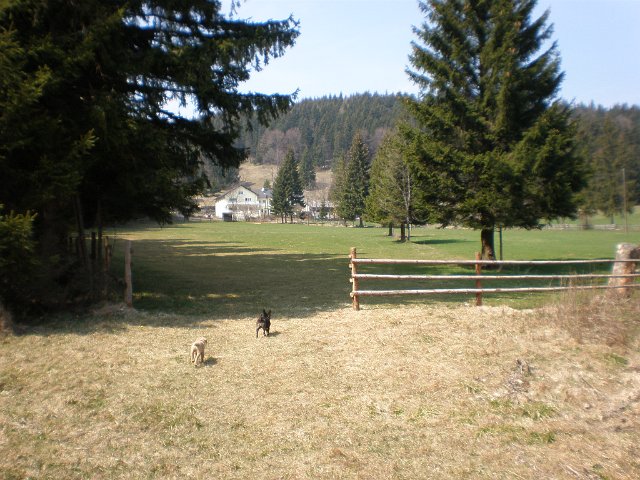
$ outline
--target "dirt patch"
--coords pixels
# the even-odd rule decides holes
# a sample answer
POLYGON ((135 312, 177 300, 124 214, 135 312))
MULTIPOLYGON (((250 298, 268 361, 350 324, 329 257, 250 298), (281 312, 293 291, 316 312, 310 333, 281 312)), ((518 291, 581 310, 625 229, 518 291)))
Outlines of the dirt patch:
POLYGON ((578 339, 556 322, 549 309, 521 311, 503 307, 427 307, 342 309, 304 318, 281 318, 274 309, 270 337, 255 339, 255 320, 191 319, 167 314, 151 327, 139 312, 106 311, 99 319, 100 328, 86 333, 43 331, 4 340, 0 346, 0 470, 20 478, 139 478, 143 477, 250 478, 640 478, 640 404, 640 351, 636 337, 629 336, 627 343, 611 345, 589 336, 578 339), (200 335, 209 339, 204 367, 194 368, 189 361, 189 345, 200 335), (119 324, 120 315, 128 315, 125 327, 119 324), (131 317, 140 314, 140 327, 131 317), (109 322, 121 328, 104 328, 109 322))

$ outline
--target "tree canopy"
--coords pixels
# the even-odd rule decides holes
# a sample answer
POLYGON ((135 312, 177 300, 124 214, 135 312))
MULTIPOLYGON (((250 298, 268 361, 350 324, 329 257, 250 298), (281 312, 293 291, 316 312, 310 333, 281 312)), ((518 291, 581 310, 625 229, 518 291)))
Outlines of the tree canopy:
POLYGON ((349 149, 355 133, 360 132, 370 151, 375 152, 384 135, 394 127, 397 122, 404 114, 402 100, 405 96, 398 94, 385 95, 364 93, 347 96, 333 96, 297 101, 287 113, 282 115, 267 127, 260 126, 256 120, 241 136, 240 144, 249 150, 251 161, 258 164, 279 164, 287 151, 292 148, 297 158, 303 158, 306 149, 315 167, 326 169, 334 167, 333 162, 349 149))
POLYGON ((419 159, 415 165, 422 203, 430 206, 434 220, 444 224, 457 223, 481 230, 483 258, 494 258, 493 233, 496 226, 535 228, 540 219, 574 215, 576 208, 576 192, 583 187, 583 174, 579 158, 575 155, 569 110, 555 98, 563 76, 555 42, 543 50, 552 33, 547 12, 537 19, 532 17, 536 0, 493 0, 481 2, 470 0, 432 0, 419 3, 426 20, 415 32, 420 42, 414 42, 409 75, 421 88, 420 98, 407 104, 418 124, 421 140, 419 159))
POLYGON ((293 45, 299 32, 294 18, 254 23, 223 14, 220 2, 212 0, 142 0, 126 1, 16 0, 0 3, 0 201, 8 211, 37 213, 34 226, 39 243, 54 253, 61 251, 70 227, 75 224, 81 236, 84 224, 96 225, 146 216, 161 222, 170 221, 173 211, 188 215, 198 208, 193 197, 202 192, 208 183, 201 167, 204 162, 212 162, 222 168, 237 167, 247 153, 235 144, 246 118, 253 117, 264 124, 290 107, 293 95, 241 93, 238 88, 251 74, 293 45))
POLYGON ((354 220, 359 217, 362 222, 362 217, 365 211, 366 202, 369 192, 371 160, 369 150, 364 141, 362 134, 358 132, 354 137, 351 145, 344 159, 340 158, 334 177, 332 196, 333 200, 336 204, 336 214, 345 220, 354 220))
POLYGON ((15 98, 21 95, 20 107, 2 114, 2 121, 22 126, 19 132, 1 131, 2 200, 8 208, 51 212, 59 217, 69 217, 69 199, 78 198, 86 216, 100 208, 103 216, 124 220, 143 214, 167 222, 173 209, 188 214, 195 209, 193 198, 206 184, 199 167, 204 160, 223 166, 237 166, 245 156, 245 150, 233 146, 242 128, 241 118, 255 113, 259 120, 265 122, 290 106, 291 96, 238 92, 239 85, 271 58, 282 55, 298 35, 294 19, 256 23, 227 18, 221 11, 221 3, 212 0, 168 1, 164 0, 103 2, 92 0, 79 3, 68 0, 19 0, 3 5, 0 11, 0 39, 11 48, 2 55, 3 70, 11 69, 13 85, 3 85, 3 97, 15 98), (176 113, 178 104, 193 109, 193 115, 176 113), (6 136, 18 137, 7 143, 6 136))
POLYGON ((415 182, 414 174, 411 165, 413 152, 412 147, 399 132, 395 131, 387 135, 383 140, 372 161, 370 177, 370 191, 366 201, 366 210, 367 216, 370 220, 382 223, 424 223, 424 219, 420 217, 414 198, 415 182))
POLYGON ((577 137, 580 154, 585 158, 589 172, 588 184, 582 194, 584 201, 584 214, 600 210, 605 215, 612 216, 617 213, 622 213, 625 205, 629 208, 640 202, 640 107, 617 106, 609 109, 580 105, 574 109, 574 117, 578 126, 577 137))

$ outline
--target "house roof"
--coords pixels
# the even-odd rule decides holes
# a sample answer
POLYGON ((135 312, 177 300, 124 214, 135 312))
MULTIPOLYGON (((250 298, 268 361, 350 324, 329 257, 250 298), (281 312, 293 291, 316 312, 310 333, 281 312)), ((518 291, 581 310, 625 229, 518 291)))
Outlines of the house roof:
POLYGON ((235 184, 224 192, 215 198, 215 202, 221 200, 234 192, 239 188, 243 188, 250 191, 255 194, 259 198, 272 198, 272 189, 256 189, 253 183, 247 182, 241 182, 235 184))

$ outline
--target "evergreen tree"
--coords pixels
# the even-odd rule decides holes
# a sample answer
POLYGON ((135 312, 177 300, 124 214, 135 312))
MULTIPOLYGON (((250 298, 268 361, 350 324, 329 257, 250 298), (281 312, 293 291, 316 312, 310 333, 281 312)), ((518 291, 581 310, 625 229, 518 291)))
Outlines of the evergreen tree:
POLYGON ((547 26, 548 12, 536 19, 532 18, 536 0, 430 0, 419 3, 427 19, 415 32, 424 46, 414 42, 411 63, 415 69, 408 74, 421 88, 420 99, 407 102, 422 134, 419 159, 415 164, 417 179, 420 184, 420 201, 432 209, 433 220, 444 224, 457 223, 481 230, 482 258, 494 259, 494 230, 496 226, 536 228, 540 219, 574 215, 576 210, 575 193, 583 186, 583 172, 573 147, 573 133, 568 110, 555 99, 563 76, 555 42, 548 50, 538 53, 553 31, 547 26))
POLYGON ((305 146, 300 163, 300 175, 303 188, 314 188, 316 180, 316 175, 314 165, 313 157, 309 148, 305 146))
POLYGON ((366 209, 367 217, 373 221, 383 223, 404 223, 408 225, 415 223, 419 223, 413 197, 415 179, 411 168, 410 159, 412 155, 411 147, 403 136, 396 132, 388 134, 383 140, 372 161, 370 192, 366 202, 366 209))
POLYGON ((329 200, 333 203, 336 215, 342 219, 347 219, 348 213, 343 208, 345 205, 344 199, 346 191, 347 179, 347 159, 345 155, 340 155, 334 163, 333 168, 332 183, 329 194, 329 200))
POLYGON ((365 210, 366 199, 369 193, 369 183, 370 165, 369 150, 365 143, 361 134, 359 132, 354 136, 352 144, 347 154, 347 163, 345 181, 341 203, 339 210, 342 214, 342 218, 346 220, 353 220, 360 218, 360 224, 365 210))
POLYGON ((0 202, 9 210, 37 212, 34 228, 39 243, 51 256, 65 252, 67 234, 73 224, 82 238, 85 224, 101 226, 105 222, 148 216, 161 222, 171 221, 172 211, 190 215, 197 207, 195 197, 204 191, 208 183, 201 167, 202 162, 213 162, 223 167, 237 167, 247 154, 244 149, 234 146, 242 127, 241 119, 252 114, 264 124, 291 105, 291 96, 241 93, 237 90, 253 69, 259 70, 270 58, 281 56, 299 35, 293 19, 255 23, 226 17, 221 12, 221 2, 209 0, 140 0, 128 1, 16 0, 0 4, 0 202), (184 115, 169 107, 172 103, 191 106, 195 115, 184 115))
POLYGON ((25 214, 5 213, 4 208, 0 203, 0 312, 5 308, 15 311, 16 306, 22 306, 29 303, 33 298, 36 261, 36 255, 32 232, 32 225, 35 215, 29 213, 25 214))
POLYGON ((279 169, 273 186, 272 207, 273 213, 281 216, 282 223, 286 223, 286 218, 288 215, 293 223, 294 206, 297 205, 304 207, 304 199, 302 186, 298 171, 298 166, 293 151, 289 149, 279 169))
POLYGON ((576 109, 575 116, 578 126, 577 142, 580 146, 580 153, 586 160, 590 174, 587 185, 582 193, 584 199, 583 211, 594 214, 598 210, 612 218, 615 213, 623 213, 625 202, 629 210, 638 200, 638 175, 640 171, 640 110, 636 107, 629 108, 618 107, 608 110, 592 107, 588 108, 581 106, 576 109), (625 190, 627 197, 625 201, 625 190))
MULTIPOLYGON (((353 95, 348 97, 326 97, 315 99, 304 99, 296 103, 286 114, 281 116, 266 129, 260 127, 255 119, 241 137, 239 144, 251 150, 251 161, 258 164, 267 163, 278 164, 288 148, 293 148, 304 164, 303 151, 308 148, 316 167, 323 168, 332 167, 334 159, 338 158, 340 154, 347 151, 356 131, 365 131, 368 138, 375 138, 377 130, 388 130, 393 128, 403 113, 403 95, 374 95, 366 93, 353 95), (300 137, 290 138, 290 130, 298 130, 300 137), (274 143, 277 138, 281 138, 281 145, 274 149, 274 143)), ((373 152, 378 143, 369 145, 373 152)))

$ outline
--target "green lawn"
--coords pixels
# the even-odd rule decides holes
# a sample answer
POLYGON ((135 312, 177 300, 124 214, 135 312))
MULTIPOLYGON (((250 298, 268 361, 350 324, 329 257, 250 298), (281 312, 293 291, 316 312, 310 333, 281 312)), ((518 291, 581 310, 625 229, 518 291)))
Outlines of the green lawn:
MULTIPOLYGON (((587 222, 591 225, 601 225, 614 223, 615 224, 624 227, 625 223, 625 216, 621 214, 615 214, 613 217, 613 222, 611 216, 605 216, 599 213, 589 217, 587 222)), ((634 227, 636 228, 640 226, 640 206, 635 206, 630 213, 627 213, 626 222, 629 227, 634 227)), ((565 219, 561 219, 552 223, 557 224, 567 224, 578 225, 584 222, 579 219, 571 219, 567 218, 565 219)))
MULTIPOLYGON (((300 315, 346 306, 350 301, 348 255, 351 246, 357 247, 359 257, 382 258, 448 259, 472 259, 479 248, 479 232, 461 229, 414 228, 411 242, 402 243, 388 236, 385 228, 357 228, 296 224, 255 224, 251 223, 191 222, 164 227, 140 226, 114 231, 117 237, 113 271, 122 276, 122 238, 134 240, 134 302, 137 309, 169 311, 185 314, 218 314, 227 317, 237 317, 253 313, 265 307, 300 315)), ((508 230, 503 233, 504 259, 578 259, 613 258, 616 244, 623 242, 640 243, 640 232, 544 230, 540 231, 508 230)), ((364 304, 429 302, 434 301, 460 302, 469 301, 468 297, 443 296, 438 298, 410 297, 366 299, 364 304)), ((525 307, 539 302, 541 297, 528 295, 487 297, 485 302, 502 303, 525 307)), ((463 273, 461 267, 434 268, 428 271, 463 273)), ((403 273, 424 273, 427 269, 406 267, 394 270, 403 273)), ((385 284, 377 282, 367 288, 385 288, 385 284)), ((554 269, 547 269, 525 271, 550 273, 554 269)), ((390 268, 377 268, 379 272, 390 272, 390 268)), ((393 283, 394 288, 409 286, 393 283)), ((408 288, 421 288, 414 283, 408 288)))

